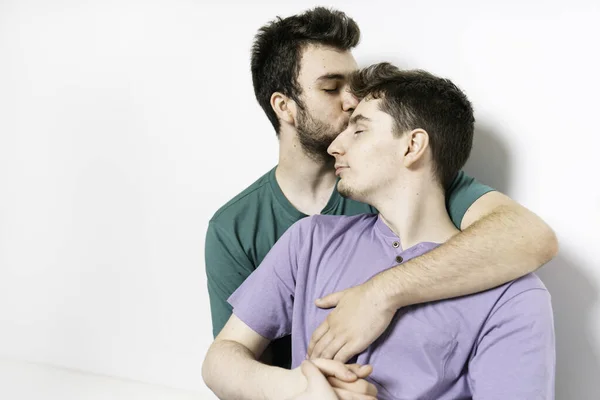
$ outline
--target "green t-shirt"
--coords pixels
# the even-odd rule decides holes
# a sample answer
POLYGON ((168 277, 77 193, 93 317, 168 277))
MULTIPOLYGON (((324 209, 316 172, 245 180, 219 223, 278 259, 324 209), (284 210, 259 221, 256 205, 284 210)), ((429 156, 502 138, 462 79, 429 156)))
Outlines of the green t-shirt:
MULTIPOLYGON (((284 195, 275 178, 275 167, 219 209, 210 221, 206 237, 205 250, 205 259, 214 337, 218 334, 232 314, 232 307, 227 303, 227 299, 260 264, 273 245, 292 224, 307 216, 295 208, 284 195)), ((461 171, 453 182, 447 193, 447 206, 449 214, 454 224, 459 227, 466 210, 480 197, 493 189, 478 182, 461 171)), ((363 213, 377 213, 376 209, 371 206, 342 196, 335 189, 321 214, 332 215, 355 215, 363 213)), ((291 343, 288 337, 272 342, 273 364, 289 368, 291 360, 291 343)))

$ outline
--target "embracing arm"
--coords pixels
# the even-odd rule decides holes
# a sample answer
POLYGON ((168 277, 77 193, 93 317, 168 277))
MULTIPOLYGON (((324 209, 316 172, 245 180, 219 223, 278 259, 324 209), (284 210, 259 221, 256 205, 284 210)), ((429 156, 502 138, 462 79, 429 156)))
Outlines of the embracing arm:
POLYGON ((322 308, 337 307, 314 332, 308 347, 308 353, 311 358, 321 357, 330 358, 344 362, 365 349, 385 331, 398 308, 409 305, 472 294, 498 286, 534 271, 554 257, 558 250, 557 238, 551 228, 535 214, 499 192, 491 191, 478 198, 468 209, 462 220, 461 227, 464 230, 436 249, 383 272, 361 285, 318 299, 315 304, 322 308))
POLYGON ((499 192, 489 192, 477 200, 468 210, 464 217, 461 225, 462 231, 447 242, 430 252, 384 272, 373 278, 373 285, 384 292, 389 306, 395 309, 408 305, 472 294, 495 287, 525 275, 536 270, 555 256, 558 250, 557 238, 551 228, 535 214, 499 192))

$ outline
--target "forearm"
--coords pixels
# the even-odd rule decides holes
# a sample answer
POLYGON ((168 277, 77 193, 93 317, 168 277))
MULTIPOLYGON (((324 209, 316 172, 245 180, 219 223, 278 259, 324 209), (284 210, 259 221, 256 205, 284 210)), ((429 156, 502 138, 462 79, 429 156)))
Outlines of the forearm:
POLYGON ((370 282, 376 291, 381 291, 390 307, 397 308, 409 305, 472 294, 498 286, 532 272, 551 259, 555 255, 557 246, 554 233, 539 217, 522 207, 501 206, 434 250, 375 276, 370 282))
POLYGON ((263 400, 286 399, 302 391, 303 387, 294 384, 283 385, 283 381, 288 382, 290 371, 277 367, 268 366, 259 362, 251 351, 239 343, 228 340, 223 340, 213 343, 206 356, 202 369, 202 373, 205 383, 222 400, 263 400))

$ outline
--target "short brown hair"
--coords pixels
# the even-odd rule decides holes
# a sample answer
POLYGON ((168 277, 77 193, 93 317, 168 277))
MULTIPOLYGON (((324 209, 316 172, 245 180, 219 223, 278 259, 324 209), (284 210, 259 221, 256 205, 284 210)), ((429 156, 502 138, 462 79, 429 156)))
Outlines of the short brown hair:
POLYGON ((360 99, 368 97, 381 99, 380 110, 390 115, 395 120, 395 133, 399 135, 420 128, 428 132, 434 167, 434 174, 444 188, 448 188, 469 157, 472 146, 475 122, 472 105, 464 93, 448 79, 441 78, 422 70, 401 70, 389 63, 379 63, 357 71, 350 77, 350 87, 353 94, 360 99))

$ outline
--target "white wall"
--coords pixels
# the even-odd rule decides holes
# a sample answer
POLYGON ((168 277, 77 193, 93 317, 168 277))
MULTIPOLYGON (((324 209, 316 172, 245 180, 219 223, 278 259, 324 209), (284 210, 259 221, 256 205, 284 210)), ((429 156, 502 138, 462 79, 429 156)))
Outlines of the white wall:
MULTIPOLYGON (((275 164, 278 144, 268 122, 254 100, 249 71, 249 49, 256 29, 276 15, 289 15, 316 4, 305 1, 257 4, 172 0, 134 1, 1 0, 0 4, 0 355, 198 391, 213 399, 200 380, 200 365, 211 338, 203 254, 204 236, 209 217, 222 204, 275 164)), ((430 1, 355 1, 337 5, 358 21, 364 37, 355 54, 361 65, 386 59, 407 68, 420 67, 451 78, 467 92, 477 109, 478 134, 467 172, 505 192, 543 217, 557 232, 561 245, 560 255, 539 273, 552 292, 558 343, 557 399, 596 399, 600 390, 599 235, 600 213, 598 115, 600 86, 598 46, 600 9, 595 1, 493 3, 430 1)))

